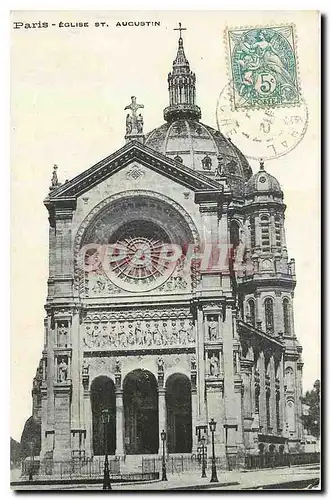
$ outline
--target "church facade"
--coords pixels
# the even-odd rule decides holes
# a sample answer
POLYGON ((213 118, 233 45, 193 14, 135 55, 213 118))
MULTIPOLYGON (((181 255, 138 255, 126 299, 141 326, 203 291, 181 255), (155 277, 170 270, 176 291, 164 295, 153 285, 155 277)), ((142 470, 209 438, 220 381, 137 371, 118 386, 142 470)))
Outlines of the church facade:
POLYGON ((125 146, 70 181, 60 185, 55 169, 50 190, 45 202, 49 217, 49 273, 46 305, 44 348, 33 386, 33 415, 40 425, 40 459, 69 460, 75 456, 89 458, 104 454, 106 438, 110 455, 155 455, 161 453, 161 431, 165 429, 167 453, 196 453, 198 444, 197 427, 206 433, 208 448, 212 442, 207 423, 213 418, 216 422, 215 449, 217 456, 255 454, 274 449, 280 452, 299 447, 302 438, 301 403, 302 349, 295 335, 292 305, 296 280, 294 259, 288 259, 285 235, 283 193, 278 181, 261 166, 254 175, 247 160, 230 139, 200 121, 201 112, 196 103, 196 78, 184 53, 183 39, 180 34, 177 54, 168 77, 169 105, 164 111, 165 124, 144 135, 142 107, 134 96, 127 108, 125 146), (104 408, 109 410, 110 419, 105 431, 102 415, 104 408))

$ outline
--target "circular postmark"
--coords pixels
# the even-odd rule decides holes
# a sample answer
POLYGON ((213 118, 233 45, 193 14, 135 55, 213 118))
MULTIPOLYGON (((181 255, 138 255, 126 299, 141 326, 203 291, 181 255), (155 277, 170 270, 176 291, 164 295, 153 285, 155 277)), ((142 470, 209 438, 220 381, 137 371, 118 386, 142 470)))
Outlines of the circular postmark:
POLYGON ((216 111, 216 119, 219 132, 229 138, 233 139, 234 143, 247 158, 259 160, 270 160, 275 159, 288 153, 294 149, 304 137, 308 124, 308 109, 303 99, 295 106, 244 109, 234 110, 231 104, 229 96, 229 86, 232 86, 232 82, 223 88, 218 99, 216 111))

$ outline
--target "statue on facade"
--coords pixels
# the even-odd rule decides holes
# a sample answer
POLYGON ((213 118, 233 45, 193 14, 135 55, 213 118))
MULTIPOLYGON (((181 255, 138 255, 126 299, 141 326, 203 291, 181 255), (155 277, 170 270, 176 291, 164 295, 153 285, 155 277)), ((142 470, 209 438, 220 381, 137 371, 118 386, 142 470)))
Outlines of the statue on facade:
POLYGON ((138 133, 143 133, 143 117, 141 113, 137 116, 137 129, 138 133))
POLYGON ((64 382, 67 380, 68 374, 68 365, 65 360, 65 358, 61 358, 61 360, 59 364, 58 365, 58 381, 60 382, 64 382))
POLYGON ((144 105, 138 104, 135 96, 131 96, 131 104, 126 106, 123 110, 127 110, 131 111, 131 117, 129 112, 126 117, 126 135, 143 134, 143 118, 141 114, 137 115, 138 109, 144 108, 144 105))
POLYGON ((119 343, 120 347, 126 347, 128 342, 127 334, 124 329, 124 324, 121 324, 120 327, 119 339, 119 343))
POLYGON ((121 373, 121 363, 119 359, 116 359, 115 364, 115 373, 117 374, 121 373))
POLYGON ((178 337, 177 324, 175 320, 173 320, 172 323, 171 343, 173 345, 177 345, 178 343, 178 337))
POLYGON ((61 347, 66 347, 68 342, 67 338, 68 332, 68 327, 66 323, 64 322, 63 322, 59 324, 58 329, 58 345, 61 347))
POLYGON ((145 336, 144 341, 145 339, 145 345, 150 346, 153 342, 153 337, 150 326, 150 323, 146 323, 146 329, 145 336))
POLYGON ((132 131, 132 118, 129 113, 126 116, 126 134, 130 134, 132 131))
POLYGON ((82 368, 82 374, 84 375, 88 375, 89 373, 89 365, 87 361, 85 360, 87 359, 83 359, 82 368))
POLYGON ((209 340, 213 341, 218 339, 219 334, 218 323, 215 319, 215 317, 212 317, 209 322, 209 328, 208 326, 209 332, 209 340))
POLYGON ((133 328, 133 324, 131 323, 129 323, 129 329, 127 337, 127 341, 129 345, 134 345, 135 343, 135 337, 133 328))
POLYGON ((157 361, 158 372, 161 373, 165 372, 164 371, 164 361, 162 357, 159 357, 157 361))
POLYGON ((180 328, 178 334, 179 344, 184 345, 186 345, 187 339, 187 332, 184 326, 185 326, 185 324, 184 320, 180 320, 180 328))
POLYGON ((139 345, 143 345, 143 337, 141 325, 140 321, 137 321, 135 329, 136 344, 139 345))
POLYGON ((196 371, 197 367, 196 362, 196 356, 194 355, 192 355, 191 360, 191 371, 196 371))
POLYGON ((51 181, 50 190, 52 190, 59 186, 60 184, 58 180, 57 172, 58 166, 55 164, 54 164, 52 176, 51 181))
POLYGON ((158 322, 155 322, 154 329, 154 344, 158 346, 162 345, 162 339, 161 334, 158 327, 158 322))
POLYGON ((195 341, 195 337, 194 324, 192 320, 190 320, 189 323, 189 327, 187 333, 188 344, 189 343, 194 343, 195 341))
POLYGON ((213 354, 209 360, 209 371, 211 376, 218 376, 220 372, 219 367, 219 360, 215 354, 214 352, 213 354))
POLYGON ((165 320, 163 323, 162 330, 162 344, 163 346, 167 346, 168 344, 168 324, 165 320))

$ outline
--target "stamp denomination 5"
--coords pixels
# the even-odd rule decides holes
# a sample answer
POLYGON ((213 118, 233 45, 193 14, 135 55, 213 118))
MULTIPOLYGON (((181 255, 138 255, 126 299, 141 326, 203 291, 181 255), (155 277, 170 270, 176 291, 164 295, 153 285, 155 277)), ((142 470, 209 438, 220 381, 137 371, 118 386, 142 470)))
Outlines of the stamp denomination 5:
POLYGON ((295 48, 295 41, 294 26, 288 26, 238 29, 227 29, 225 35, 228 48, 231 80, 232 84, 229 88, 232 105, 234 109, 244 109, 267 108, 300 104, 300 88, 298 78, 297 60, 295 48))

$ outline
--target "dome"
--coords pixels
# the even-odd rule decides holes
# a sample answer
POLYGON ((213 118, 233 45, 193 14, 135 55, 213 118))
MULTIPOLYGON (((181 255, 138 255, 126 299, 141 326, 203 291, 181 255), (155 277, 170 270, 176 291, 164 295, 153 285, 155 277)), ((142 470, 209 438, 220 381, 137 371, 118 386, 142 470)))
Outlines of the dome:
POLYGON ((172 70, 168 75, 169 104, 164 110, 164 118, 166 122, 146 135, 145 140, 145 145, 169 157, 174 160, 182 163, 187 167, 211 177, 215 177, 220 175, 225 176, 234 197, 244 198, 245 183, 251 177, 252 171, 246 158, 232 142, 218 131, 200 122, 201 111, 196 102, 196 76, 191 70, 185 54, 183 41, 180 30, 177 54, 172 66, 172 70))
POLYGON ((246 158, 235 145, 218 131, 196 120, 187 118, 183 118, 166 123, 155 129, 146 135, 145 145, 173 159, 181 162, 186 166, 210 176, 215 176, 220 163, 223 171, 222 172, 227 178, 230 187, 234 193, 242 196, 244 191, 244 183, 252 176, 252 171, 246 158))
POLYGON ((261 195, 270 194, 276 197, 283 198, 283 192, 279 183, 277 179, 273 176, 264 170, 264 165, 261 161, 260 166, 260 171, 255 174, 250 178, 246 184, 245 189, 245 197, 248 198, 253 197, 256 195, 261 195))

